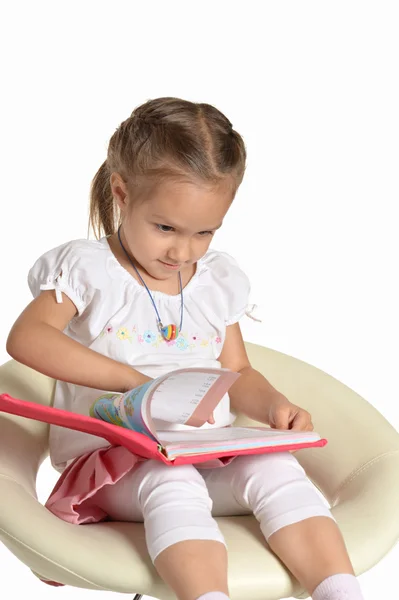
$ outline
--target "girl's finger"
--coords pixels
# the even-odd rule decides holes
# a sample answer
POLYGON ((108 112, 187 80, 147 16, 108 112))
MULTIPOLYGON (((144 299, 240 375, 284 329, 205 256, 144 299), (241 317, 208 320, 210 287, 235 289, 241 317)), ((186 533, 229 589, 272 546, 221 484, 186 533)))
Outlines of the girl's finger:
POLYGON ((300 410, 296 415, 291 425, 291 430, 300 431, 309 431, 308 427, 310 424, 310 414, 303 410, 300 410))
POLYGON ((286 411, 280 410, 275 413, 271 427, 281 430, 288 430, 289 428, 289 418, 290 416, 288 411, 286 411))

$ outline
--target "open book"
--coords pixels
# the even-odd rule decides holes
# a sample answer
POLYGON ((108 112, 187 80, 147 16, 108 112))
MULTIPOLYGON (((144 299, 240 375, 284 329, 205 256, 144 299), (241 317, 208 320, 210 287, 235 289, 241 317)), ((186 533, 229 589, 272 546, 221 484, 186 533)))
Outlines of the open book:
POLYGON ((176 370, 149 382, 124 394, 110 393, 104 395, 91 408, 91 416, 80 415, 63 410, 15 399, 6 394, 0 395, 0 411, 6 412, 89 433, 105 439, 111 444, 124 446, 138 456, 158 459, 164 462, 177 464, 205 462, 210 459, 228 457, 236 455, 292 450, 325 445, 327 441, 314 432, 304 432, 277 430, 266 427, 244 427, 200 428, 208 419, 225 394, 240 375, 226 369, 188 368, 176 370), (175 431, 163 429, 161 424, 176 423, 194 426, 195 429, 175 431))

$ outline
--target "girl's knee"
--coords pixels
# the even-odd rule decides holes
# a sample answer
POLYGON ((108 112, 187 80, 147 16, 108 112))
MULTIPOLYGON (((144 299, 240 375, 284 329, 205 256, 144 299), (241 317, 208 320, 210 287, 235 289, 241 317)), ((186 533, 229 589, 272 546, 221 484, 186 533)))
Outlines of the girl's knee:
POLYGON ((143 514, 148 548, 153 561, 165 549, 179 542, 191 540, 210 540, 224 543, 224 539, 211 513, 212 503, 204 480, 197 470, 191 465, 172 467, 157 463, 143 466, 143 476, 139 488, 139 503, 143 514))
POLYGON ((233 491, 237 497, 241 497, 255 514, 265 508, 273 507, 273 510, 283 506, 294 506, 297 502, 314 503, 315 490, 313 485, 307 476, 303 468, 294 456, 288 452, 261 455, 254 455, 246 457, 237 465, 232 481, 233 491))
POLYGON ((263 454, 260 461, 256 461, 257 456, 252 456, 250 460, 243 464, 237 480, 242 486, 244 498, 260 522, 262 530, 267 540, 276 531, 281 528, 315 516, 323 516, 333 518, 325 501, 317 491, 297 459, 290 452, 263 454))

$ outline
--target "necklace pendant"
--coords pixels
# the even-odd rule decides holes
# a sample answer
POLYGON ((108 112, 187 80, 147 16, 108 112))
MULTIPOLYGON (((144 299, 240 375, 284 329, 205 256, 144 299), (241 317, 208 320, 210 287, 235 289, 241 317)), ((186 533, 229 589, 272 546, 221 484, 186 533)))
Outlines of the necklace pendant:
POLYGON ((172 324, 171 324, 164 327, 160 327, 160 330, 161 334, 166 341, 172 341, 176 339, 179 335, 179 329, 176 325, 172 324))

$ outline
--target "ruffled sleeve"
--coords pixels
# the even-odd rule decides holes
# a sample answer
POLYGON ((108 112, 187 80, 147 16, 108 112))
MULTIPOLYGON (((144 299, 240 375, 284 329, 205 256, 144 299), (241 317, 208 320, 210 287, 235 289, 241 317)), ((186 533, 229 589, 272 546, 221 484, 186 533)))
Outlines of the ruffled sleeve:
POLYGON ((213 280, 218 299, 222 301, 224 305, 224 321, 226 326, 232 325, 240 320, 248 311, 249 307, 250 283, 247 276, 233 257, 226 253, 222 252, 211 251, 209 254, 208 266, 212 271, 213 280))
POLYGON ((69 242, 47 252, 38 259, 28 273, 28 282, 32 295, 36 298, 43 290, 54 290, 57 302, 62 304, 62 292, 75 304, 79 317, 90 303, 94 293, 94 288, 91 284, 90 262, 84 243, 80 244, 78 240, 73 242, 69 242))

